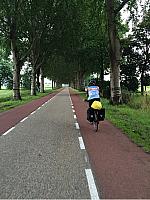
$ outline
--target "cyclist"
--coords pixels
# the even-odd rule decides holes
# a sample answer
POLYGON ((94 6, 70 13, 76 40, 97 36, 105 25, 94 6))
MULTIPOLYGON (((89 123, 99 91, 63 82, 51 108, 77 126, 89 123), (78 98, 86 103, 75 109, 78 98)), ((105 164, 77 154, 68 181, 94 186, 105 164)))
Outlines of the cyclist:
POLYGON ((87 99, 89 103, 89 108, 87 110, 87 120, 90 121, 91 125, 93 123, 93 119, 94 115, 93 108, 91 108, 92 103, 95 101, 100 101, 99 88, 100 87, 96 86, 96 82, 95 80, 91 80, 88 87, 86 89, 87 95, 87 99))
POLYGON ((100 101, 99 87, 97 86, 96 85, 96 81, 95 80, 91 80, 88 87, 87 88, 87 94, 89 105, 90 108, 92 104, 94 101, 100 101))

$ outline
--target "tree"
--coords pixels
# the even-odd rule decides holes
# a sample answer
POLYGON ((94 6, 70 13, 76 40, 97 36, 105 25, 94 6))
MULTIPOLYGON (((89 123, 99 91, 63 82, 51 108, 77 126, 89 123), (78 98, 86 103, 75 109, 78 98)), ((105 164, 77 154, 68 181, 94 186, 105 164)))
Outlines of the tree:
POLYGON ((21 76, 21 84, 23 88, 27 89, 31 89, 31 69, 32 71, 31 66, 28 65, 25 69, 22 75, 21 76))
POLYGON ((121 56, 120 43, 120 39, 118 35, 117 26, 117 20, 118 14, 123 7, 127 4, 129 0, 124 0, 119 4, 117 3, 113 0, 106 0, 106 8, 108 24, 109 45, 110 55, 111 74, 110 78, 111 80, 111 101, 115 104, 121 103, 122 99, 121 95, 120 78, 120 64, 121 56))
POLYGON ((143 84, 145 87, 145 92, 146 90, 146 86, 149 86, 150 84, 150 75, 149 74, 145 74, 143 82, 143 84))
POLYGON ((8 57, 6 50, 1 46, 0 49, 0 90, 3 83, 4 84, 10 89, 12 89, 12 63, 8 57))
POLYGON ((0 88, 1 90, 1 85, 4 84, 10 89, 12 89, 12 67, 10 63, 11 62, 9 62, 5 60, 1 60, 0 63, 0 88))
POLYGON ((138 68, 140 73, 141 87, 141 93, 143 96, 144 92, 144 77, 146 73, 150 70, 150 35, 150 8, 145 14, 142 21, 140 22, 134 30, 133 36, 134 35, 135 46, 135 50, 134 50, 138 55, 139 59, 138 60, 138 68))
POLYGON ((121 75, 121 83, 122 87, 128 89, 126 90, 131 91, 135 92, 138 88, 138 84, 139 85, 137 77, 138 77, 137 69, 138 65, 138 55, 135 51, 134 53, 134 47, 135 43, 133 41, 131 36, 127 37, 129 38, 125 38, 121 40, 122 48, 122 59, 120 67, 121 71, 120 73, 121 75))
POLYGON ((29 52, 28 47, 27 49, 25 44, 26 42, 24 34, 23 27, 25 15, 25 9, 26 7, 24 6, 26 1, 22 0, 15 0, 11 1, 9 0, 5 0, 1 2, 0 8, 1 12, 0 13, 0 20, 2 25, 1 28, 1 37, 5 38, 5 40, 9 46, 10 52, 12 52, 13 62, 13 97, 16 101, 21 99, 20 90, 20 71, 23 64, 29 52))

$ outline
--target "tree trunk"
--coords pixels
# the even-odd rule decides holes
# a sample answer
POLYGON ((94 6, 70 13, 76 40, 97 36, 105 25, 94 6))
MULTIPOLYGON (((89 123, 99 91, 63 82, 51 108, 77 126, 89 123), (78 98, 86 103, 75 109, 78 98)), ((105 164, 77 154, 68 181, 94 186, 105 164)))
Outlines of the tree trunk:
POLYGON ((112 71, 110 71, 110 94, 111 98, 110 96, 110 102, 113 103, 114 93, 113 88, 114 90, 114 84, 112 71))
POLYGON ((16 65, 14 66, 13 75, 13 99, 16 100, 21 100, 20 89, 20 66, 16 65))
POLYGON ((54 87, 54 81, 52 79, 52 90, 54 87))
POLYGON ((144 95, 144 69, 143 67, 141 74, 141 95, 144 95))
POLYGON ((20 89, 20 68, 19 59, 16 43, 16 24, 14 20, 15 19, 12 19, 12 23, 10 27, 10 36, 11 48, 13 59, 14 68, 13 69, 13 99, 16 100, 21 100, 20 89))
POLYGON ((100 73, 100 91, 102 94, 103 96, 103 92, 104 88, 103 89, 104 85, 104 71, 103 64, 102 62, 102 67, 100 73))
POLYGON ((41 77, 40 88, 40 92, 42 93, 46 92, 44 90, 44 79, 43 68, 41 66, 40 71, 41 77))
POLYGON ((79 89, 80 87, 79 74, 81 72, 77 72, 76 75, 76 85, 77 83, 76 89, 79 89))
POLYGON ((32 96, 36 96, 36 70, 34 65, 32 68, 31 81, 31 94, 32 96))
POLYGON ((84 72, 83 71, 79 71, 78 74, 78 83, 79 85, 78 86, 79 90, 82 90, 80 91, 84 90, 84 72))
POLYGON ((121 103, 122 100, 120 82, 120 56, 121 58, 120 51, 120 42, 118 37, 117 36, 116 26, 115 21, 114 2, 113 0, 106 0, 107 15, 108 25, 109 42, 110 54, 111 72, 112 73, 111 76, 111 100, 114 104, 118 104, 121 103))
POLYGON ((40 90, 40 79, 39 81, 40 77, 40 69, 38 69, 36 75, 37 75, 36 79, 37 77, 36 85, 38 93, 40 90))

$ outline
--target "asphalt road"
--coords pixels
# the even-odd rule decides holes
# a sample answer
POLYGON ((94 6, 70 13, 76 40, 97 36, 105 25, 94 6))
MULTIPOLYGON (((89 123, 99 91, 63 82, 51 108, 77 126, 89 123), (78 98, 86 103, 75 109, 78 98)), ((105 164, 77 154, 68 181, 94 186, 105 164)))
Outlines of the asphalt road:
POLYGON ((0 199, 100 199, 150 199, 150 157, 139 147, 135 144, 119 129, 106 120, 100 123, 99 129, 97 133, 94 132, 92 127, 86 119, 86 111, 89 105, 84 102, 77 92, 71 89, 66 88, 55 95, 54 93, 42 98, 0 114, 0 199))
POLYGON ((82 199, 97 198, 96 194, 90 189, 95 187, 88 183, 92 181, 87 174, 90 173, 90 166, 86 152, 79 142, 80 133, 78 129, 69 94, 68 89, 64 89, 45 104, 27 117, 15 125, 15 128, 3 134, 0 138, 0 199, 82 199))

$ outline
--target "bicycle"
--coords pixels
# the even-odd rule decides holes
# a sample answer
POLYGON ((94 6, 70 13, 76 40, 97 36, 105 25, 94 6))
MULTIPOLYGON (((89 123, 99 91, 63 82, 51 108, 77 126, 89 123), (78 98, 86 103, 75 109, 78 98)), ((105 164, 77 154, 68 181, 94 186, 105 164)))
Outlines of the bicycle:
POLYGON ((93 110, 93 128, 95 132, 97 132, 99 127, 99 122, 104 120, 105 116, 105 108, 100 109, 102 110, 94 109, 93 110))
POLYGON ((99 117, 98 119, 99 110, 95 109, 94 108, 93 115, 94 115, 93 118, 94 116, 93 121, 93 127, 95 132, 99 131, 98 130, 99 124, 99 117))
MULTIPOLYGON (((99 123, 99 122, 104 120, 105 118, 105 108, 98 109, 89 107, 87 111, 87 120, 92 124, 93 124, 94 131, 98 132, 96 131, 98 131, 99 123)), ((83 101, 87 101, 86 99, 83 101)))

